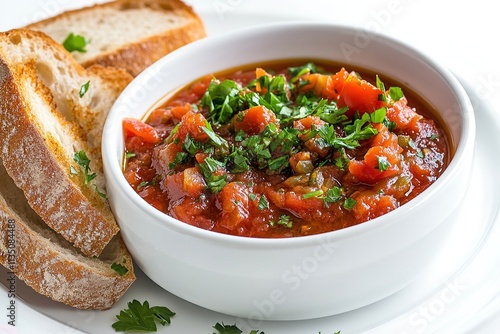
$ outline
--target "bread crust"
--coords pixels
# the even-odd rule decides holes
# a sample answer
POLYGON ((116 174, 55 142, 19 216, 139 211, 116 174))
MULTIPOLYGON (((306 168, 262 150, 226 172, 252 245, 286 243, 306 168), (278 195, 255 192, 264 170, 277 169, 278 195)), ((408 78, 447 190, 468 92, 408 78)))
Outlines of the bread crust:
POLYGON ((26 202, 21 191, 17 189, 4 170, 0 162, 0 179, 2 183, 2 190, 0 194, 0 261, 3 265, 36 291, 56 301, 81 309, 107 309, 111 307, 119 300, 135 279, 132 260, 119 234, 114 237, 103 252, 100 258, 87 258, 44 224, 30 208, 26 202), (129 270, 125 275, 121 276, 111 268, 111 263, 118 263, 129 270))
MULTIPOLYGON (((72 108, 74 120, 67 120, 57 108, 53 92, 38 78, 34 63, 10 63, 5 59, 1 59, 0 65, 0 154, 6 169, 19 188, 23 190, 30 205, 49 226, 89 256, 99 255, 119 229, 107 202, 100 196, 100 192, 104 192, 104 179, 100 164, 100 138, 105 114, 89 115, 75 107, 77 100, 72 108), (71 169, 78 171, 81 167, 72 160, 73 154, 81 150, 85 151, 93 163, 91 168, 98 175, 95 185, 84 184, 84 172, 71 173, 71 169), (87 131, 96 131, 95 147, 87 144, 87 131), (62 137, 71 142, 71 153, 62 142, 62 137), (56 126, 60 131, 48 131, 46 126, 56 126), (86 124, 78 124, 77 118, 81 118, 86 124)), ((42 33, 24 29, 10 31, 0 36, 4 43, 18 36, 29 40, 29 43, 36 43, 50 47, 54 54, 68 70, 74 70, 83 82, 89 78, 87 74, 94 74, 93 81, 101 80, 92 71, 88 73, 58 44, 42 33)), ((126 76, 121 80, 110 81, 107 93, 116 97, 132 77, 123 72, 126 76)), ((71 101, 71 97, 65 96, 63 98, 71 101)), ((106 74, 112 78, 111 72, 106 74)))
MULTIPOLYGON (((0 155, 10 175, 24 192, 31 206, 53 229, 90 256, 97 256, 119 230, 112 216, 110 209, 99 199, 87 189, 78 187, 70 176, 70 165, 64 152, 56 140, 43 135, 44 129, 40 127, 37 120, 31 118, 25 102, 14 78, 4 62, 0 62, 0 72, 4 78, 0 86, 0 116, 2 120, 0 127, 0 155)), ((62 118, 59 122, 65 122, 62 118)))
MULTIPOLYGON (((100 53, 95 57, 80 62, 82 66, 87 67, 97 64, 107 67, 110 66, 124 69, 135 77, 147 67, 167 54, 182 46, 206 36, 206 32, 202 21, 199 16, 195 13, 191 7, 178 0, 117 0, 80 9, 72 10, 36 23, 27 26, 29 29, 40 30, 50 34, 47 28, 48 26, 55 25, 62 19, 74 17, 86 12, 93 12, 97 13, 104 8, 112 8, 118 10, 125 10, 141 8, 150 8, 157 11, 169 11, 185 18, 184 24, 155 35, 145 36, 139 40, 122 45, 118 48, 100 53)), ((88 48, 92 47, 90 43, 88 48)))

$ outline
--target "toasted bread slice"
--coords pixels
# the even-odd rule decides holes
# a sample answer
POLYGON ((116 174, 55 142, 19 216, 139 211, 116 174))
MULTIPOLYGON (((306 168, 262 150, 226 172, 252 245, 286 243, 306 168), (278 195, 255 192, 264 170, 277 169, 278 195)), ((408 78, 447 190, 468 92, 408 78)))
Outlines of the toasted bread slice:
POLYGON ((119 230, 118 226, 104 196, 105 184, 101 163, 100 144, 104 120, 115 99, 132 78, 127 72, 110 68, 94 67, 88 71, 81 67, 61 45, 43 33, 24 29, 0 33, 0 156, 8 173, 18 187, 22 189, 30 205, 44 221, 48 225, 88 256, 97 256, 119 230), (80 90, 87 82, 89 87, 86 92, 80 90), (74 154, 82 153, 79 161, 74 154))
POLYGON ((66 12, 54 17, 27 26, 27 28, 43 31, 61 44, 67 37, 71 33, 85 37, 89 42, 86 46, 86 52, 71 52, 76 60, 85 67, 95 64, 124 68, 135 77, 148 66, 166 54, 188 43, 206 36, 205 30, 201 20, 191 8, 179 0, 119 0, 82 9, 66 12))
POLYGON ((86 309, 107 309, 115 304, 135 280, 132 260, 121 239, 120 235, 115 236, 101 254, 99 258, 90 258, 85 256, 64 239, 45 224, 28 204, 21 190, 16 187, 14 183, 7 174, 0 160, 0 262, 34 290, 55 300, 77 308, 86 309), (111 268, 113 264, 123 270, 122 275, 111 268))

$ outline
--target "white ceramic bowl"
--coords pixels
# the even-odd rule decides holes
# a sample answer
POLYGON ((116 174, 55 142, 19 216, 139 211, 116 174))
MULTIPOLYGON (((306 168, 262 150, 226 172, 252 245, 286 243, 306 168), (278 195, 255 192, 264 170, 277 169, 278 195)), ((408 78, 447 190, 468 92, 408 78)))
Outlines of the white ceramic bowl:
POLYGON ((315 318, 344 312, 381 300, 409 284, 434 259, 454 221, 453 213, 466 192, 472 162, 475 127, 472 107, 465 92, 458 82, 444 67, 417 51, 396 41, 365 31, 331 25, 287 23, 255 28, 207 38, 177 50, 156 63, 134 80, 117 101, 110 113, 104 129, 103 154, 109 201, 120 225, 124 239, 138 266, 155 282, 175 295, 205 308, 236 316, 257 320, 272 319, 281 320, 315 318), (140 198, 127 183, 121 172, 124 146, 121 122, 123 117, 141 118, 149 108, 169 92, 207 74, 242 65, 277 59, 293 58, 325 59, 362 67, 404 83, 438 109, 450 130, 455 154, 448 168, 436 182, 417 198, 388 214, 356 226, 324 234, 288 239, 264 239, 246 238, 215 233, 187 225, 156 210, 140 198))

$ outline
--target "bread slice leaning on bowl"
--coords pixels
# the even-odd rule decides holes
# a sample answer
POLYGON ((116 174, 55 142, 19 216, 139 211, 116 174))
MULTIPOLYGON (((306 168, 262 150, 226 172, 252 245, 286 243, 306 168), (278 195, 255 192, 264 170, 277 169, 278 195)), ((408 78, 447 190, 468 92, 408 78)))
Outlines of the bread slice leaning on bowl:
POLYGON ((88 256, 98 256, 119 229, 105 197, 105 182, 102 169, 102 161, 100 148, 102 129, 107 114, 116 98, 132 78, 126 71, 95 66, 85 71, 62 46, 43 33, 24 29, 0 33, 0 155, 6 170, 17 186, 23 190, 30 205, 49 227, 61 235, 88 256))
POLYGON ((107 309, 115 304, 135 280, 132 264, 132 260, 124 245, 120 235, 115 236, 106 247, 99 257, 91 258, 84 255, 44 223, 28 204, 21 190, 17 188, 6 172, 0 159, 0 262, 36 291, 53 299, 77 308, 86 309, 107 309), (112 269, 113 262, 120 267, 126 269, 126 273, 121 276, 118 272, 112 269))
POLYGON ((179 0, 119 0, 80 9, 68 11, 56 16, 27 26, 28 28, 45 32, 61 44, 70 33, 84 37, 89 42, 85 47, 85 52, 71 52, 76 60, 85 67, 95 64, 124 68, 133 76, 137 75, 154 62, 170 52, 186 44, 206 36, 202 21, 192 9, 179 0))

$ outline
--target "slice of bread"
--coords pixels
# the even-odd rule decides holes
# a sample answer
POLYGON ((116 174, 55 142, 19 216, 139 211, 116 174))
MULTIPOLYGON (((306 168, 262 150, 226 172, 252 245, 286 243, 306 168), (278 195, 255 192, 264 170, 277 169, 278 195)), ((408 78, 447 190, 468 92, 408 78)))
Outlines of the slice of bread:
POLYGON ((96 66, 88 70, 81 67, 61 45, 43 33, 24 29, 18 29, 0 34, 0 156, 8 173, 18 187, 22 189, 28 202, 45 223, 88 256, 98 256, 113 237, 120 230, 105 198, 105 182, 102 170, 100 147, 102 129, 105 118, 115 99, 132 78, 126 71, 96 66), (88 161, 75 159, 75 154, 82 153, 91 161, 87 170, 88 161), (88 82, 88 90, 80 97, 81 90, 88 82), (85 177, 95 174, 95 178, 88 182, 85 177))
POLYGON ((123 243, 120 234, 114 237, 98 258, 90 258, 85 256, 59 235, 46 225, 32 209, 27 202, 21 190, 16 187, 14 183, 7 174, 0 160, 0 261, 3 265, 36 291, 58 301, 77 308, 86 309, 107 309, 115 304, 135 280, 132 264, 132 260, 123 243), (127 268, 126 274, 121 275, 110 267, 114 264, 119 268, 127 268))
POLYGON ((76 60, 85 67, 95 64, 124 68, 135 77, 148 66, 166 54, 188 43, 206 36, 205 30, 201 20, 191 8, 179 0, 118 0, 81 9, 66 12, 54 17, 27 26, 27 28, 43 31, 61 44, 70 33, 85 37, 89 42, 86 46, 86 52, 71 52, 76 60))

